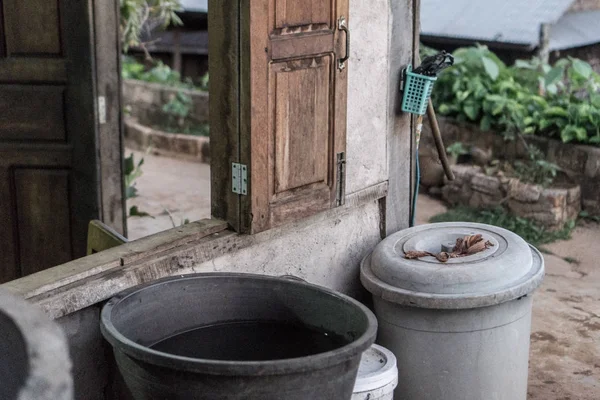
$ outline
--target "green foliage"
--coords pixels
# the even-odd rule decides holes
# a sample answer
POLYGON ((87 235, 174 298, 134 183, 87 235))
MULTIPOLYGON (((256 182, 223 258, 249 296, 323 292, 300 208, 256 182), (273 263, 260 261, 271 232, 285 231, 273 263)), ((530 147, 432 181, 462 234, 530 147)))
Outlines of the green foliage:
POLYGON ((134 206, 136 205, 132 206, 131 206, 129 210, 129 216, 132 217, 136 216, 139 217, 148 217, 148 216, 154 219, 156 218, 146 212, 139 210, 138 206, 134 206))
POLYGON ((600 215, 593 215, 586 211, 582 211, 579 213, 579 217, 582 219, 595 222, 598 223, 600 223, 600 215))
POLYGON ((170 25, 182 25, 181 19, 177 16, 176 12, 182 9, 179 0, 120 0, 120 29, 122 46, 125 51, 130 47, 141 45, 140 38, 144 29, 149 29, 156 26, 166 27, 170 25))
POLYGON ((205 123, 196 123, 191 119, 189 118, 192 105, 192 100, 190 96, 180 91, 170 98, 169 102, 163 105, 162 110, 167 116, 167 120, 165 124, 163 124, 158 128, 174 133, 180 133, 201 136, 209 136, 209 124, 205 123))
POLYGON ((512 164, 516 176, 523 182, 541 185, 545 187, 549 186, 555 179, 560 168, 555 164, 545 160, 544 155, 539 149, 533 146, 530 146, 529 151, 529 160, 526 162, 519 160, 514 161, 512 164))
POLYGON ((446 152, 451 156, 455 158, 458 158, 459 156, 469 154, 469 151, 467 147, 461 142, 456 142, 451 145, 447 147, 446 152))
POLYGON ((430 219, 430 222, 474 222, 487 224, 501 227, 511 231, 522 237, 526 241, 535 246, 541 245, 553 242, 557 240, 569 240, 572 232, 575 227, 575 221, 568 222, 561 230, 555 231, 548 231, 531 220, 511 215, 501 207, 493 209, 474 209, 466 207, 457 207, 446 212, 435 216, 430 219))
POLYGON ((134 159, 134 155, 132 152, 129 157, 125 157, 124 162, 124 168, 125 190, 126 199, 137 197, 137 188, 135 187, 136 181, 142 174, 141 166, 142 166, 144 162, 144 158, 142 158, 136 163, 134 159))
POLYGON ((208 91, 209 81, 209 75, 207 72, 199 81, 197 85, 189 78, 182 79, 181 75, 176 71, 172 70, 169 66, 164 64, 160 61, 154 63, 149 69, 143 64, 138 62, 135 58, 128 56, 124 56, 122 60, 122 79, 131 79, 160 84, 178 88, 208 91))
POLYGON ((169 102, 163 105, 162 110, 165 113, 171 118, 175 118, 179 120, 183 120, 188 117, 191 109, 192 104, 192 100, 190 96, 180 91, 170 98, 169 102))
POLYGON ((481 129, 487 131, 492 129, 500 133, 508 140, 513 140, 519 135, 533 134, 557 138, 565 142, 574 142, 600 145, 600 75, 594 72, 589 64, 579 59, 567 58, 558 60, 552 67, 535 58, 529 61, 519 60, 510 69, 484 46, 460 48, 454 52, 455 65, 442 73, 436 83, 433 99, 438 111, 461 121, 467 121, 479 124, 481 129))
POLYGON ((152 83, 156 83, 174 87, 190 89, 196 88, 190 78, 183 80, 180 75, 180 74, 161 62, 154 63, 152 67, 147 68, 142 64, 138 62, 132 57, 124 56, 122 63, 122 75, 123 79, 130 79, 139 80, 152 83))
MULTIPOLYGON (((136 163, 134 158, 134 154, 132 153, 124 159, 124 168, 125 190, 125 196, 127 200, 138 196, 138 191, 135 186, 137 177, 138 179, 142 174, 141 166, 144 164, 144 158, 142 158, 136 163)), ((153 218, 149 213, 139 210, 138 206, 131 206, 129 210, 129 216, 135 216, 142 217, 149 216, 153 218)))

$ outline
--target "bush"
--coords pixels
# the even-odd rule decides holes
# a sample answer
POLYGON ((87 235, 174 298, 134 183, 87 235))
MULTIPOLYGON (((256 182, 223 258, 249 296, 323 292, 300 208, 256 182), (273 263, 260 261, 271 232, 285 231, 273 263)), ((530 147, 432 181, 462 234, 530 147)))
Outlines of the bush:
POLYGON ((208 73, 201 79, 199 87, 195 85, 190 78, 182 79, 179 73, 173 70, 168 66, 159 61, 155 63, 152 67, 148 69, 142 64, 136 61, 133 57, 125 56, 122 63, 122 75, 123 79, 132 79, 161 84, 179 88, 190 89, 208 90, 208 73))
POLYGON ((549 231, 538 225, 533 221, 528 219, 511 215, 501 207, 493 209, 474 209, 466 207, 459 207, 448 210, 447 212, 432 217, 429 222, 472 222, 488 224, 504 228, 511 231, 520 236, 529 243, 535 246, 551 243, 557 240, 569 240, 572 232, 576 225, 575 221, 571 221, 565 224, 563 228, 557 231, 549 231))
POLYGON ((442 73, 435 86, 433 100, 440 114, 479 124, 482 130, 495 130, 510 140, 521 134, 525 135, 532 134, 559 138, 564 142, 575 142, 600 145, 600 75, 594 72, 588 63, 574 58, 561 59, 552 66, 542 63, 537 59, 517 61, 513 67, 508 67, 484 45, 458 49, 454 52, 455 65, 442 73))

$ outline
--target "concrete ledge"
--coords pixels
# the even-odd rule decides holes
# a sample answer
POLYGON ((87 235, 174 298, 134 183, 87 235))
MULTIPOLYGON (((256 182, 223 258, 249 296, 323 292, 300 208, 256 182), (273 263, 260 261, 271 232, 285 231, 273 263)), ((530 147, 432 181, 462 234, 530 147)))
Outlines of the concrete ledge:
POLYGON ((165 132, 142 125, 136 119, 130 118, 125 119, 125 143, 127 147, 142 151, 152 148, 155 153, 166 156, 186 159, 192 161, 206 163, 210 163, 210 150, 208 137, 197 136, 165 132))
MULTIPOLYGON (((0 289, 5 289, 39 307, 52 318, 62 317, 101 302, 128 288, 168 276, 206 271, 201 265, 214 260, 218 257, 270 242, 288 233, 311 229, 312 225, 329 221, 336 225, 353 209, 374 203, 388 194, 388 182, 386 181, 346 196, 344 205, 296 222, 253 235, 241 235, 227 229, 227 222, 211 219, 198 221, 149 236, 76 260, 0 285, 0 289)), ((232 263, 227 270, 241 272, 266 272, 258 266, 252 271, 240 269, 237 263, 232 263)))

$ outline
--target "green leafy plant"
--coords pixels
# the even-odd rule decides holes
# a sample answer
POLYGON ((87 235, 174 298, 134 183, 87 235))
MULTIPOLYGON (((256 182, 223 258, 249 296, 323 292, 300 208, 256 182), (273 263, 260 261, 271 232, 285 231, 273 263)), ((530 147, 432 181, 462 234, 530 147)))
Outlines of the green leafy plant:
POLYGON ((451 145, 447 147, 446 151, 449 155, 455 159, 463 155, 469 154, 469 149, 461 142, 456 142, 451 145))
POLYGON ((155 219, 155 217, 146 212, 139 210, 138 206, 134 206, 131 206, 129 210, 129 217, 150 217, 154 219, 155 219))
POLYGON ((124 169, 125 189, 125 193, 126 199, 128 199, 137 197, 136 179, 140 177, 142 174, 141 166, 143 165, 144 161, 143 157, 136 163, 134 158, 134 154, 132 153, 124 159, 124 169))
POLYGON ((177 16, 176 12, 182 9, 179 0, 120 0, 120 29, 122 46, 125 51, 130 47, 143 45, 140 40, 144 29, 149 30, 161 26, 164 28, 170 25, 182 25, 181 19, 177 16))
POLYGON ((199 89, 201 88, 194 85, 191 79, 182 79, 180 74, 176 71, 173 70, 168 66, 159 61, 155 63, 154 62, 152 67, 148 69, 145 65, 140 63, 132 57, 124 56, 122 63, 122 75, 123 79, 132 79, 146 81, 144 82, 156 83, 173 87, 188 89, 199 89))
POLYGON ((591 221, 595 222, 600 223, 600 215, 595 215, 591 214, 587 211, 584 210, 579 213, 579 217, 582 219, 591 221))
POLYGON ((174 125, 180 128, 183 128, 189 115, 191 108, 192 104, 192 100, 190 96, 180 91, 173 95, 167 103, 163 105, 162 110, 168 117, 169 121, 169 125, 173 126, 174 125))
POLYGON ((531 183, 546 187, 552 184, 560 170, 560 168, 555 164, 544 159, 544 155, 536 146, 529 146, 528 149, 529 160, 525 161, 520 160, 516 160, 512 163, 515 174, 522 182, 531 183))
POLYGON ((519 60, 510 69, 483 45, 459 49, 454 52, 455 66, 443 72, 436 83, 433 100, 440 113, 460 120, 479 124, 482 131, 494 130, 508 140, 514 140, 519 134, 526 135, 533 134, 557 138, 565 142, 575 142, 600 145, 600 76, 584 61, 570 57, 559 60, 553 65, 544 64, 539 59, 519 60))
POLYGON ((572 232, 575 227, 575 221, 568 221, 563 228, 557 231, 549 231, 535 223, 534 221, 509 214, 506 210, 500 207, 492 209, 476 209, 465 207, 458 207, 449 210, 445 213, 439 214, 431 218, 429 222, 477 222, 502 227, 515 233, 531 244, 537 246, 550 243, 559 240, 569 240, 572 232))
MULTIPOLYGON (((136 181, 142 174, 141 166, 143 165, 144 161, 143 157, 136 163, 133 152, 130 155, 124 159, 124 169, 125 191, 125 195, 126 199, 131 199, 138 196, 138 191, 136 187, 136 181)), ((138 206, 134 205, 129 208, 129 217, 135 216, 142 217, 149 216, 153 218, 150 214, 139 209, 138 206)))

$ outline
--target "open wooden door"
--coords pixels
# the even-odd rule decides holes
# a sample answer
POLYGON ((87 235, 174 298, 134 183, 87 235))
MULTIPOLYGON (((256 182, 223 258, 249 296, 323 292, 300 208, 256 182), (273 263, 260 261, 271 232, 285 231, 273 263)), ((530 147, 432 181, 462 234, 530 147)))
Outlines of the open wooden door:
MULTIPOLYGON (((102 218, 102 168, 99 121, 114 123, 110 134, 120 137, 119 114, 107 117, 105 106, 97 113, 96 62, 94 27, 94 7, 90 0, 0 0, 0 283, 20 277, 86 255, 87 226, 90 220, 102 218)), ((109 110, 120 106, 118 93, 111 93, 109 110)), ((117 14, 116 1, 102 1, 113 10, 113 19, 117 14)), ((115 40, 112 53, 104 55, 118 60, 118 46, 115 40)), ((115 218, 113 228, 123 232, 123 222, 115 218)), ((112 153, 120 153, 120 138, 113 145, 112 153)), ((120 176, 121 166, 120 160, 114 167, 120 176)), ((117 202, 123 202, 119 191, 117 202)), ((118 69, 111 72, 118 77, 118 69)))
POLYGON ((209 3, 209 69, 211 73, 211 147, 229 157, 211 157, 213 216, 226 220, 239 232, 257 233, 344 204, 347 88, 349 40, 348 0, 258 0, 239 2, 235 0, 214 0, 209 3))

